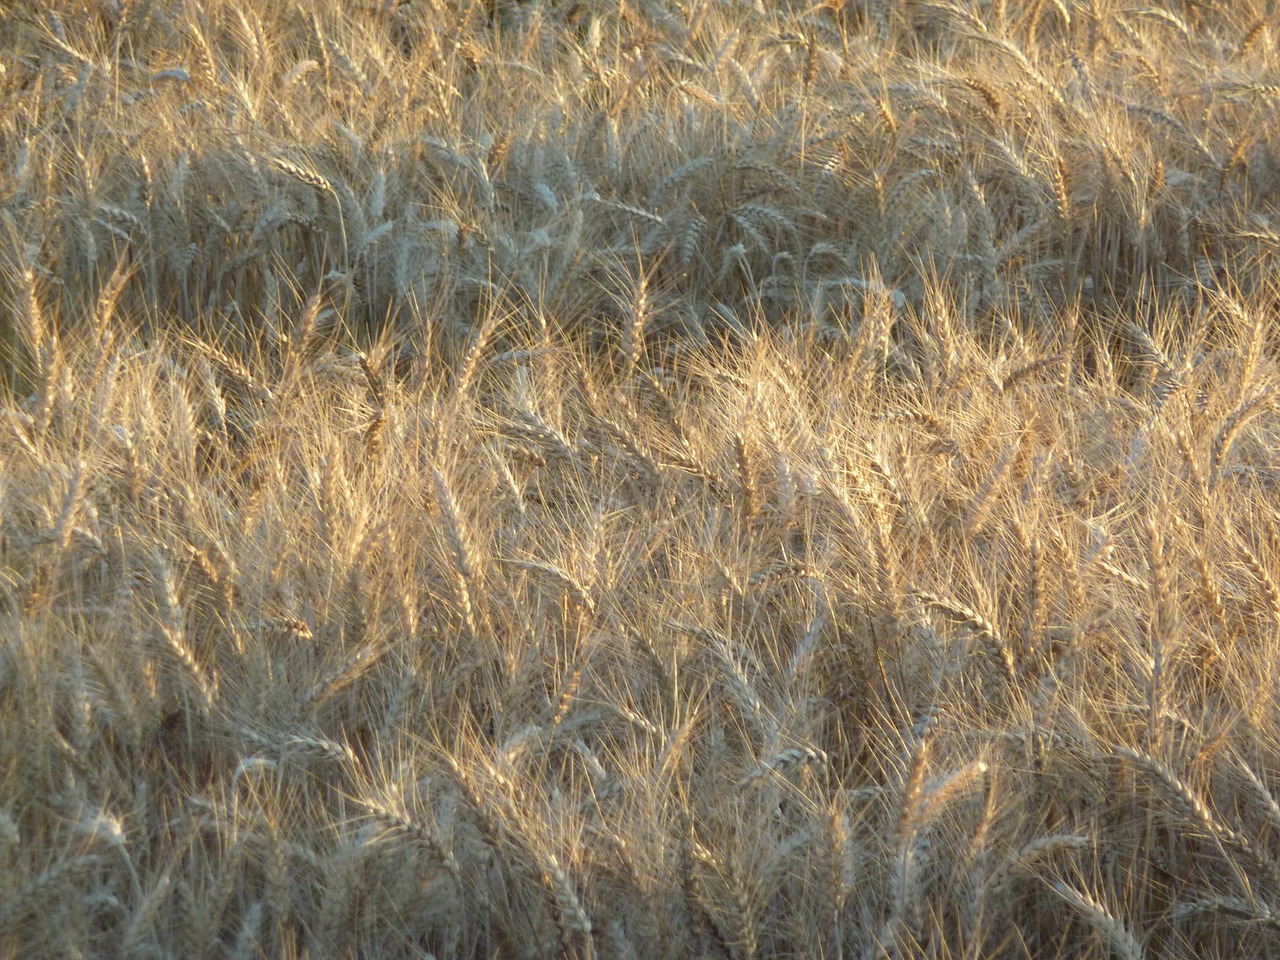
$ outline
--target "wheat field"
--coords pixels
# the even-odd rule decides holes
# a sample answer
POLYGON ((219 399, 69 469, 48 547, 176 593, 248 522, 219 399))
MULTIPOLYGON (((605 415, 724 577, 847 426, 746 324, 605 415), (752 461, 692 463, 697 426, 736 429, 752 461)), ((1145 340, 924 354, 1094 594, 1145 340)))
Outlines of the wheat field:
POLYGON ((1273 315, 1280 305, 1280 61, 1273 0, 1189 0, 1142 7, 1111 0, 542 0, 320 0, 58 0, 0 12, 0 956, 17 958, 858 958, 1230 958, 1280 955, 1280 377, 1273 315))

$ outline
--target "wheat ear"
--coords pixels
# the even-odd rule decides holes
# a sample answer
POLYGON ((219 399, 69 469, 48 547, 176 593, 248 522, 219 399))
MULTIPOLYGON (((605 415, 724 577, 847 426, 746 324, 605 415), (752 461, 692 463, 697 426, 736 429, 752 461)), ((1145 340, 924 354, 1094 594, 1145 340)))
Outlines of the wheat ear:
POLYGON ((1141 943, 1133 934, 1106 906, 1086 892, 1059 881, 1054 883, 1053 889, 1083 916, 1090 924, 1107 938, 1115 955, 1121 960, 1143 960, 1144 949, 1141 943))

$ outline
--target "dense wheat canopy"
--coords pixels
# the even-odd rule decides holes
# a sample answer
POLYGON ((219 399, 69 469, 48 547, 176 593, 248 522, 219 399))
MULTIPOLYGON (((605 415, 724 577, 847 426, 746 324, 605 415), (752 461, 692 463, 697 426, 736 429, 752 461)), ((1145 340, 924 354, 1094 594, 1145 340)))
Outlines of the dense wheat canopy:
POLYGON ((1280 383, 1275 334, 1280 82, 1272 2, 1127 5, 1110 0, 769 3, 703 0, 317 2, 57 2, 0 13, 0 952, 13 957, 581 958, 1228 958, 1280 954, 1280 383))

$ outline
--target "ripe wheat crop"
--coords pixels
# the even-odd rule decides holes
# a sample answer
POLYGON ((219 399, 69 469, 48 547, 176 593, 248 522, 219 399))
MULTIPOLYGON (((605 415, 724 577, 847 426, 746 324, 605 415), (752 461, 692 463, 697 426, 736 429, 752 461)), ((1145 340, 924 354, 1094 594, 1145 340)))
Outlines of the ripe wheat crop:
POLYGON ((1270 2, 1125 4, 1112 0, 830 0, 818 4, 740 0, 452 0, 295 4, 269 0, 57 0, 0 13, 0 955, 17 957, 550 958, 1218 958, 1280 955, 1280 372, 1271 320, 1279 302, 1280 66, 1270 2))

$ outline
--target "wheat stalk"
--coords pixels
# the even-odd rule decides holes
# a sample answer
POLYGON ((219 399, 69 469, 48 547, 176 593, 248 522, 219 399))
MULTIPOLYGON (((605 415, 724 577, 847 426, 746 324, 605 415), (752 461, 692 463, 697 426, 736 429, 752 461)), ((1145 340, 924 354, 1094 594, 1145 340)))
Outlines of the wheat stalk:
POLYGON ((1249 421, 1261 413, 1274 407, 1273 389, 1265 388, 1240 404, 1224 421, 1213 443, 1211 459, 1211 483, 1216 484, 1220 478, 1223 464, 1232 445, 1238 434, 1249 421))
POLYGON ((970 629, 982 639, 997 660, 1010 684, 1016 684, 1017 679, 1016 663, 1010 649, 1003 639, 995 624, 973 609, 957 602, 913 587, 910 592, 923 603, 947 615, 970 629))
POLYGON ((1143 946, 1124 923, 1120 920, 1102 903, 1086 892, 1059 881, 1053 884, 1053 889, 1107 939, 1114 954, 1122 960, 1141 960, 1146 955, 1143 946))
POLYGON ((174 579, 168 561, 158 549, 152 556, 151 574, 160 614, 160 636, 200 695, 202 708, 207 711, 212 709, 216 693, 216 687, 195 655, 185 636, 185 613, 177 595, 174 579))
POLYGON ((431 469, 436 504, 441 514, 446 539, 449 546, 458 581, 458 593, 464 619, 470 632, 473 637, 477 631, 476 608, 480 587, 476 553, 470 537, 468 527, 461 514, 450 485, 438 466, 431 469))

